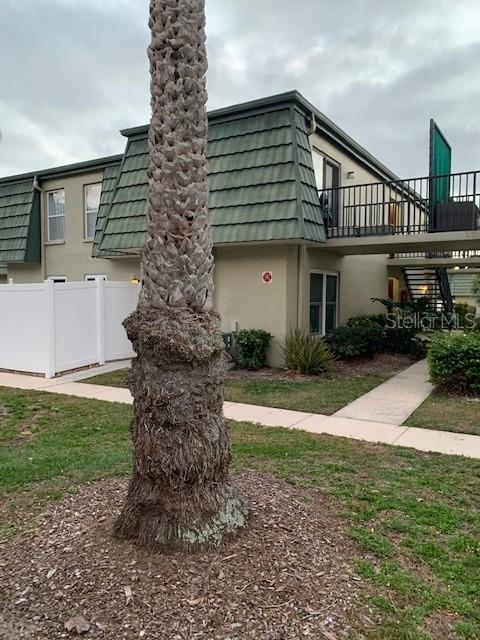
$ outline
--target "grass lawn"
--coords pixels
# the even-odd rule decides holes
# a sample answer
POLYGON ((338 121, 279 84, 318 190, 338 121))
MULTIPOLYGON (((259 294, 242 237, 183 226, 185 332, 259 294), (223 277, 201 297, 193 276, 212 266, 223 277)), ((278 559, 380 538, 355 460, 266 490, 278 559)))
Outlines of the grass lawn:
MULTIPOLYGON (((332 375, 326 378, 295 380, 253 377, 237 378, 227 378, 225 385, 225 400, 235 402, 267 406, 300 411, 330 415, 365 393, 371 390, 386 380, 388 376, 370 374, 372 375, 358 375, 350 377, 332 375)), ((82 380, 86 383, 125 387, 125 370, 118 370, 82 380)))
MULTIPOLYGON (((357 573, 370 582, 375 592, 374 607, 382 612, 383 624, 368 633, 371 640, 439 640, 440 635, 426 631, 438 617, 447 616, 455 625, 457 638, 480 638, 480 521, 478 496, 480 488, 480 461, 365 443, 274 428, 262 428, 246 423, 232 423, 233 468, 239 470, 247 468, 274 475, 296 485, 319 488, 337 502, 339 514, 345 517, 350 535, 376 559, 368 561, 357 559, 357 573)), ((130 469, 130 447, 128 429, 132 407, 123 405, 37 392, 0 388, 0 506, 2 510, 0 535, 9 536, 15 533, 16 508, 25 509, 32 502, 54 499, 79 484, 100 478, 128 474, 130 469)))
POLYGON ((411 415, 405 423, 408 426, 471 434, 476 435, 480 435, 480 402, 441 393, 434 393, 422 403, 422 405, 411 415))
POLYGON ((385 381, 386 377, 375 375, 365 375, 348 378, 344 377, 333 377, 293 381, 255 378, 233 379, 227 379, 225 385, 225 399, 228 401, 275 407, 279 408, 330 415, 385 381))
POLYGON ((125 379, 128 369, 121 369, 113 371, 86 378, 78 381, 83 383, 103 385, 115 387, 126 387, 126 383, 125 379))

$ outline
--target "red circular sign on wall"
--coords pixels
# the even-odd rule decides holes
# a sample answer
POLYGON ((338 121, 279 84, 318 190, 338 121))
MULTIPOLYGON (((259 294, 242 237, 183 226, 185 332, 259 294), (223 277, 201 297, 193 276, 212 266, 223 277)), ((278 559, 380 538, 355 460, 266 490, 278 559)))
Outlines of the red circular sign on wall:
POLYGON ((272 272, 268 271, 266 271, 262 273, 262 281, 266 284, 270 284, 272 281, 273 277, 272 272))

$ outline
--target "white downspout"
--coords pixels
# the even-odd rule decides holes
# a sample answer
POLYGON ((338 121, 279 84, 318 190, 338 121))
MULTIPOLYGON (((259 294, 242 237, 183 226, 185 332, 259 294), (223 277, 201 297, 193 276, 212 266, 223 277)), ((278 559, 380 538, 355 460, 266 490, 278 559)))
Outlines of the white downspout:
POLYGON ((303 324, 304 289, 305 277, 304 271, 305 267, 305 253, 306 249, 305 245, 297 245, 297 328, 302 328, 303 324))
POLYGON ((34 175, 33 182, 32 186, 35 191, 39 192, 40 196, 40 233, 41 255, 41 265, 42 281, 46 280, 46 258, 44 238, 44 230, 43 207, 43 197, 42 199, 43 189, 39 186, 38 176, 34 175))

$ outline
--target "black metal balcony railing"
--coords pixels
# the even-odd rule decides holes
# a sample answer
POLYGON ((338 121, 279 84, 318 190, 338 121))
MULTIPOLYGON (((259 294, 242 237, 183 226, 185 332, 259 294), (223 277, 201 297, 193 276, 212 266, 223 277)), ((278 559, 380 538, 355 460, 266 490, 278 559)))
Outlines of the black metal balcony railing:
POLYGON ((374 235, 413 234, 430 232, 480 229, 480 171, 444 175, 433 178, 429 177, 355 185, 322 190, 319 195, 326 232, 329 238, 344 237, 357 237, 374 235))
POLYGON ((468 262, 469 259, 480 259, 480 250, 472 249, 474 250, 463 250, 441 251, 417 252, 406 252, 396 253, 391 256, 391 258, 398 259, 413 259, 417 258, 424 259, 447 259, 456 261, 460 263, 462 262, 468 262))

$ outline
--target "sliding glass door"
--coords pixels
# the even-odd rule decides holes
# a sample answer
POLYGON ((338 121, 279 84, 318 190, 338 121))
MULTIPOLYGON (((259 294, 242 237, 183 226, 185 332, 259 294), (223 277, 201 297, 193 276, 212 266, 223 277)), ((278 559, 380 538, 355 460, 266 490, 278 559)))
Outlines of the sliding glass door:
POLYGON ((312 272, 310 275, 310 299, 309 303, 310 325, 310 333, 323 335, 336 328, 337 324, 338 308, 338 275, 331 273, 312 272))

